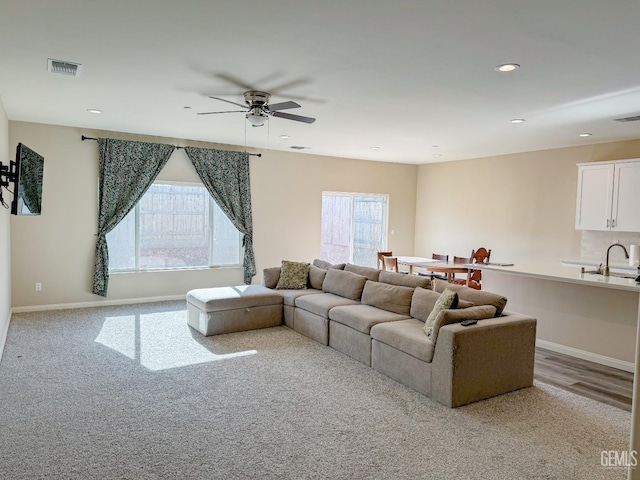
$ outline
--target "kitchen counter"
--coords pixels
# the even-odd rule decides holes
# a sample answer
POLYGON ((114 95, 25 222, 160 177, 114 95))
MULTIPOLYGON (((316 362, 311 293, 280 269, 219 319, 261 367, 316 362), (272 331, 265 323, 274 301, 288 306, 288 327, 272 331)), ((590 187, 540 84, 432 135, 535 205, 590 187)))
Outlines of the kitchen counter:
MULTIPOLYGON (((628 371, 640 372, 640 284, 633 279, 581 273, 581 266, 591 270, 599 265, 598 261, 568 260, 563 262, 549 262, 531 261, 517 262, 513 266, 483 265, 474 266, 483 271, 482 281, 483 289, 501 293, 508 298, 507 308, 530 315, 537 319, 537 346, 628 371)), ((630 443, 630 451, 640 451, 640 383, 638 375, 634 378, 630 443)), ((610 262, 610 269, 633 274, 633 268, 620 262, 610 262)), ((629 479, 640 480, 640 469, 629 469, 629 479)))
MULTIPOLYGON (((567 260, 565 263, 555 262, 549 262, 532 261, 528 262, 520 262, 516 263, 512 266, 480 265, 474 264, 474 268, 505 273, 510 274, 542 279, 572 283, 583 285, 640 292, 640 283, 636 283, 633 279, 629 279, 612 276, 606 277, 602 275, 582 273, 580 267, 586 263, 569 264, 567 260)), ((621 264, 611 264, 609 268, 618 269, 627 273, 634 272, 627 266, 625 270, 621 264)), ((590 268, 596 268, 598 264, 586 264, 590 268)))

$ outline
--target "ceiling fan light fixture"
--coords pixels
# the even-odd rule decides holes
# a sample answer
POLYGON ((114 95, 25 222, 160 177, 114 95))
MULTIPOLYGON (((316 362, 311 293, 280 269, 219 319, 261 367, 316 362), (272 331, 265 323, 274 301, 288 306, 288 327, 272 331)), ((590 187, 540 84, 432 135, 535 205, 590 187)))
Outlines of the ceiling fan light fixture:
POLYGON ((263 126, 266 122, 268 118, 267 116, 261 113, 251 112, 250 112, 246 114, 246 116, 247 120, 253 125, 251 126, 258 127, 263 126))

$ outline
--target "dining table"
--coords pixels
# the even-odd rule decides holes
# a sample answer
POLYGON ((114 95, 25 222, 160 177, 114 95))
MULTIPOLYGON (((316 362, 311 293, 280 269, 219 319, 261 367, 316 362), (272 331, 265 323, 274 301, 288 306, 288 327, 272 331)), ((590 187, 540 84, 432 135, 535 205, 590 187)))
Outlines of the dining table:
POLYGON ((421 268, 432 272, 445 273, 449 282, 453 281, 456 273, 462 273, 467 274, 474 265, 468 264, 455 263, 449 260, 448 262, 422 257, 398 256, 398 265, 408 266, 409 270, 409 274, 413 274, 413 268, 421 268))

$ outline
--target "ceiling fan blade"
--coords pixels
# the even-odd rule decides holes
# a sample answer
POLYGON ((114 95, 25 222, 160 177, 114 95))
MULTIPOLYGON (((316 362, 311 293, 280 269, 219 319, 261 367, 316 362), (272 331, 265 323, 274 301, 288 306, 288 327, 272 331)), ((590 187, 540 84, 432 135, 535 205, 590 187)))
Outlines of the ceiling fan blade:
POLYGON ((241 110, 243 111, 225 111, 207 112, 200 112, 196 114, 198 115, 207 115, 212 114, 231 113, 246 113, 246 110, 241 110))
POLYGON ((243 108, 246 108, 246 105, 244 105, 231 101, 221 98, 213 96, 209 96, 209 98, 214 99, 232 104, 243 108))
POLYGON ((277 112, 271 112, 271 115, 278 117, 287 119, 301 122, 310 124, 314 123, 316 119, 314 118, 297 115, 281 112, 275 111, 277 112))
POLYGON ((286 90, 305 85, 311 83, 310 79, 305 77, 301 77, 301 78, 289 81, 274 87, 270 88, 269 90, 272 94, 276 94, 286 90))
POLYGON ((291 101, 287 101, 287 102, 278 103, 274 104, 269 104, 267 108, 271 111, 275 111, 294 108, 300 108, 301 106, 295 102, 291 101))
POLYGON ((230 83, 232 83, 244 89, 245 90, 256 90, 254 87, 235 77, 229 74, 223 73, 216 73, 215 76, 226 81, 230 83))

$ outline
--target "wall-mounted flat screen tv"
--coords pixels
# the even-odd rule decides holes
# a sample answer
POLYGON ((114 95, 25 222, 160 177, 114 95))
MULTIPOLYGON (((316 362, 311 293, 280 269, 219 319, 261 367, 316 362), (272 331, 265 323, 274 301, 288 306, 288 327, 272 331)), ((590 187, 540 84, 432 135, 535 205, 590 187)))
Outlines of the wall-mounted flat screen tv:
POLYGON ((42 190, 43 176, 44 158, 33 150, 19 142, 17 149, 16 156, 16 180, 14 188, 14 194, 11 206, 11 213, 15 215, 40 215, 42 206, 42 190))

